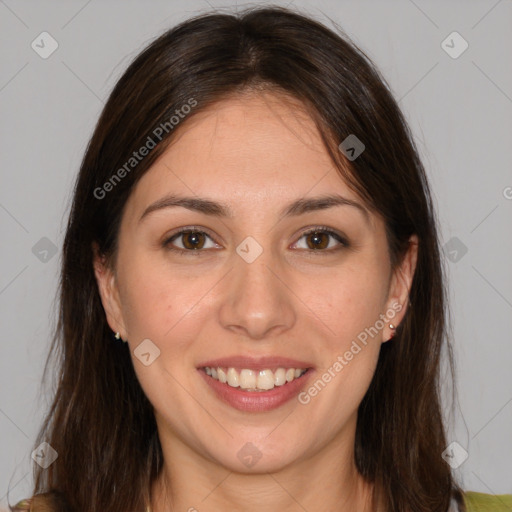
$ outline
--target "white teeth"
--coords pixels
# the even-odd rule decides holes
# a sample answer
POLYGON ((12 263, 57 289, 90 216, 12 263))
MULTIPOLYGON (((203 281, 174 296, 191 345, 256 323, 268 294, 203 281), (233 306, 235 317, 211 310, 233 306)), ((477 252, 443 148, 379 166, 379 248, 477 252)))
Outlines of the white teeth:
POLYGON ((227 381, 227 376, 223 369, 222 368, 218 368, 217 370, 218 380, 222 383, 226 383, 227 381))
POLYGON ((261 370, 258 375, 257 382, 257 389, 269 390, 274 388, 274 373, 270 370, 261 370))
POLYGON ((239 373, 235 368, 229 367, 226 372, 224 368, 205 367, 204 370, 206 374, 223 383, 227 383, 229 386, 250 391, 263 390, 270 390, 277 386, 281 386, 303 375, 308 369, 282 368, 277 368, 274 373, 271 369, 258 370, 242 369, 239 373))
POLYGON ((239 385, 239 376, 237 372, 234 368, 229 368, 227 372, 227 382, 230 386, 234 387, 238 387, 239 385))
POLYGON ((286 382, 286 372, 284 368, 278 368, 274 374, 274 382, 276 386, 280 386, 285 384, 286 382))
POLYGON ((246 389, 255 388, 257 379, 256 378, 256 374, 251 370, 247 369, 243 369, 240 373, 240 377, 239 382, 240 386, 242 389, 246 389))

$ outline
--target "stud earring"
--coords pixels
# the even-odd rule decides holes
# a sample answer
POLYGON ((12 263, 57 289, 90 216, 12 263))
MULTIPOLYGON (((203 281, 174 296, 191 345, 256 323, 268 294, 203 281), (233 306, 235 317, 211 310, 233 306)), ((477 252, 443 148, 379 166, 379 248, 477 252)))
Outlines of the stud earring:
POLYGON ((127 340, 123 340, 121 337, 119 332, 116 332, 115 334, 115 338, 116 340, 120 340, 124 342, 125 343, 127 343, 127 340))
POLYGON ((390 340, 391 339, 396 335, 396 331, 395 333, 397 326, 396 328, 393 324, 389 324, 389 328, 393 331, 391 334, 390 340))

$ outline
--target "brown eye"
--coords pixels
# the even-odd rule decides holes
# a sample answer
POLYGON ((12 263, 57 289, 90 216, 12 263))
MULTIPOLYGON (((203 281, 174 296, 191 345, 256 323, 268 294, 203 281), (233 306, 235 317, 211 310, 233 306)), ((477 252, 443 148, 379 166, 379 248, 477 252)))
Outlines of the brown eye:
POLYGON ((203 248, 204 243, 205 239, 205 234, 200 232, 195 232, 191 231, 182 233, 183 246, 187 249, 199 249, 203 248))
POLYGON ((183 229, 164 241, 163 246, 169 250, 184 253, 192 253, 199 254, 206 251, 206 249, 215 248, 215 244, 210 236, 203 231, 192 229, 183 229), (206 245, 210 240, 210 246, 206 245))
POLYGON ((299 247, 297 248, 313 251, 317 251, 323 253, 330 253, 349 246, 350 245, 347 240, 337 233, 327 228, 314 228, 302 234, 302 236, 296 244, 297 246, 303 238, 306 246, 299 247), (334 240, 334 246, 332 243, 334 240))
POLYGON ((306 235, 307 244, 309 248, 314 250, 317 249, 325 249, 329 244, 329 236, 324 232, 314 232, 306 235))

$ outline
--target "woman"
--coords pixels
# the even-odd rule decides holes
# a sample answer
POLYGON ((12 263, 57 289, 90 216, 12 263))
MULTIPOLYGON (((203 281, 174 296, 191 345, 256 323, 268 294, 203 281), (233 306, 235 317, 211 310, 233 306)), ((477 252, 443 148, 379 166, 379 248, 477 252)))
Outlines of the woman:
POLYGON ((490 500, 494 511, 510 505, 510 498, 463 494, 442 455, 447 446, 439 398, 439 357, 446 341, 446 299, 435 217, 426 176, 406 124, 382 77, 362 52, 318 22, 281 8, 263 8, 235 16, 212 14, 191 19, 159 37, 137 57, 116 85, 99 120, 80 169, 63 250, 60 321, 53 348, 61 366, 58 390, 36 444, 45 463, 35 465, 34 497, 15 509, 89 512, 194 510, 425 511, 472 510, 480 498, 490 500))

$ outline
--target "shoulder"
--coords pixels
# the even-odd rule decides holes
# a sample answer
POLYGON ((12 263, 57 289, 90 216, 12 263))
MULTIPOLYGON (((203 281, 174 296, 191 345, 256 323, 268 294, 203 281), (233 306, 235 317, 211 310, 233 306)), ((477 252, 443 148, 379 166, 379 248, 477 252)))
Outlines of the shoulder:
POLYGON ((52 505, 52 500, 47 497, 40 496, 36 496, 29 499, 25 499, 19 502, 11 508, 11 512, 53 512, 57 509, 52 505))
POLYGON ((10 509, 14 512, 17 512, 30 511, 31 507, 31 501, 33 500, 28 499, 24 499, 16 504, 10 509))
MULTIPOLYGON (((512 511, 512 494, 494 495, 469 491, 463 493, 467 512, 508 512, 512 511)), ((19 502, 12 508, 12 512, 24 512, 28 511, 35 512, 51 512, 52 510, 48 503, 38 500, 37 507, 33 499, 27 499, 19 502)))
POLYGON ((510 512, 512 509, 512 494, 494 495, 469 491, 464 492, 464 499, 466 506, 468 512, 510 512))

